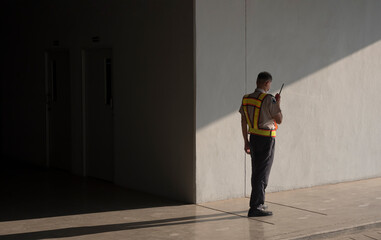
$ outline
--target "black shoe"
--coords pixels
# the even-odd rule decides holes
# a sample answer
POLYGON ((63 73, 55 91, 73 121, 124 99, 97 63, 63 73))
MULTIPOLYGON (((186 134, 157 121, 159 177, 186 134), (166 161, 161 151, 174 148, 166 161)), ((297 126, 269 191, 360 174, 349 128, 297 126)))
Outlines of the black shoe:
POLYGON ((248 217, 255 217, 266 216, 270 216, 274 214, 270 211, 268 211, 261 209, 250 209, 248 213, 248 217))

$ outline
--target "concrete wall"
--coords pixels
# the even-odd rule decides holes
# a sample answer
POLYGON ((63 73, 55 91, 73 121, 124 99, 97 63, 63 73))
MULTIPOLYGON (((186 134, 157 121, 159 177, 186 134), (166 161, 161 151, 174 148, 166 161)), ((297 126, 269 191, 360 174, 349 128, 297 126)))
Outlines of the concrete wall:
POLYGON ((72 116, 72 150, 71 169, 75 174, 83 175, 82 128, 82 105, 81 50, 87 48, 109 47, 113 49, 114 101, 114 139, 115 183, 131 188, 189 202, 194 201, 194 125, 193 26, 193 1, 104 1, 100 0, 76 1, 6 1, 2 8, 4 21, 6 54, 1 56, 7 63, 7 69, 2 71, 1 100, 1 155, 11 159, 22 159, 41 165, 46 163, 44 64, 44 53, 46 49, 54 48, 53 41, 59 40, 59 48, 67 48, 70 52, 70 61, 72 116), (92 42, 93 36, 98 36, 101 40, 96 43, 92 42))
POLYGON ((196 72, 197 85, 196 102, 196 144, 197 202, 246 196, 250 195, 250 158, 243 153, 243 147, 238 110, 242 95, 254 90, 257 73, 264 70, 273 73, 273 94, 279 89, 282 83, 286 84, 282 94, 282 107, 284 115, 284 123, 279 128, 276 146, 275 159, 268 188, 269 192, 381 176, 381 150, 379 146, 381 129, 376 126, 381 114, 376 108, 381 102, 377 93, 381 85, 380 76, 381 31, 377 24, 381 21, 381 2, 377 1, 257 1, 253 0, 237 1, 198 0, 196 4, 196 72))

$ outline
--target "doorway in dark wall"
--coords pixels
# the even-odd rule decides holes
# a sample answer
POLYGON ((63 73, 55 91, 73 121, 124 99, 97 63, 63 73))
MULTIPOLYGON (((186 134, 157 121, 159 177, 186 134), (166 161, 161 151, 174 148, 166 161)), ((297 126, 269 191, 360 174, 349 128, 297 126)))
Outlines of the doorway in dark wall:
POLYGON ((45 51, 45 73, 46 113, 46 144, 47 166, 70 171, 71 169, 71 139, 70 90, 70 66, 69 51, 66 49, 55 49, 45 51))
POLYGON ((114 172, 113 139, 113 109, 112 86, 112 49, 108 48, 97 48, 95 49, 87 49, 82 51, 83 94, 84 124, 83 128, 84 144, 84 167, 85 175, 94 177, 113 182, 114 172))

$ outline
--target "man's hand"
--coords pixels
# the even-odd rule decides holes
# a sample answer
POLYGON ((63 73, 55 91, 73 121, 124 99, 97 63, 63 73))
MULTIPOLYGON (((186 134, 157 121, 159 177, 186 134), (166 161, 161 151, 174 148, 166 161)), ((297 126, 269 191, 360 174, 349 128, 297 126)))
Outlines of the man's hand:
POLYGON ((278 92, 275 96, 275 98, 278 104, 280 104, 281 97, 279 93, 278 92))
POLYGON ((245 145, 244 149, 247 154, 250 154, 251 152, 250 147, 250 143, 247 141, 245 141, 245 145))
MULTIPOLYGON (((273 117, 275 121, 277 124, 281 124, 282 122, 283 116, 281 112, 280 112, 273 117)), ((278 92, 275 96, 276 104, 278 104, 279 108, 280 106, 281 97, 279 93, 278 92)))

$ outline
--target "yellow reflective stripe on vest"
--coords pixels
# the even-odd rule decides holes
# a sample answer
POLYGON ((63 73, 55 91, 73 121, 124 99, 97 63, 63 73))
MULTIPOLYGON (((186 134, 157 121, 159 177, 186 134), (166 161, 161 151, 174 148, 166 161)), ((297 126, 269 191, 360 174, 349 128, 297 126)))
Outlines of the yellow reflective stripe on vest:
POLYGON ((276 137, 276 130, 272 130, 258 129, 252 129, 248 131, 252 134, 263 136, 267 136, 276 137))
POLYGON ((246 121, 249 127, 249 129, 252 129, 253 127, 251 122, 249 118, 249 114, 248 111, 247 106, 243 106, 244 112, 246 117, 246 121))
POLYGON ((243 105, 245 106, 249 105, 259 107, 261 106, 261 100, 252 98, 244 98, 243 101, 243 105))
POLYGON ((257 135, 275 137, 276 135, 276 130, 272 130, 262 129, 259 128, 259 118, 262 101, 265 98, 267 94, 263 93, 259 95, 258 99, 252 98, 248 98, 248 95, 245 95, 242 103, 247 123, 249 127, 249 133, 257 135), (254 107, 254 115, 253 124, 250 120, 248 109, 248 105, 254 107))
POLYGON ((260 108, 255 108, 254 113, 254 118, 253 129, 259 129, 258 125, 260 110, 260 108))
POLYGON ((263 100, 266 95, 267 97, 267 93, 261 93, 258 98, 258 99, 262 101, 263 100))

